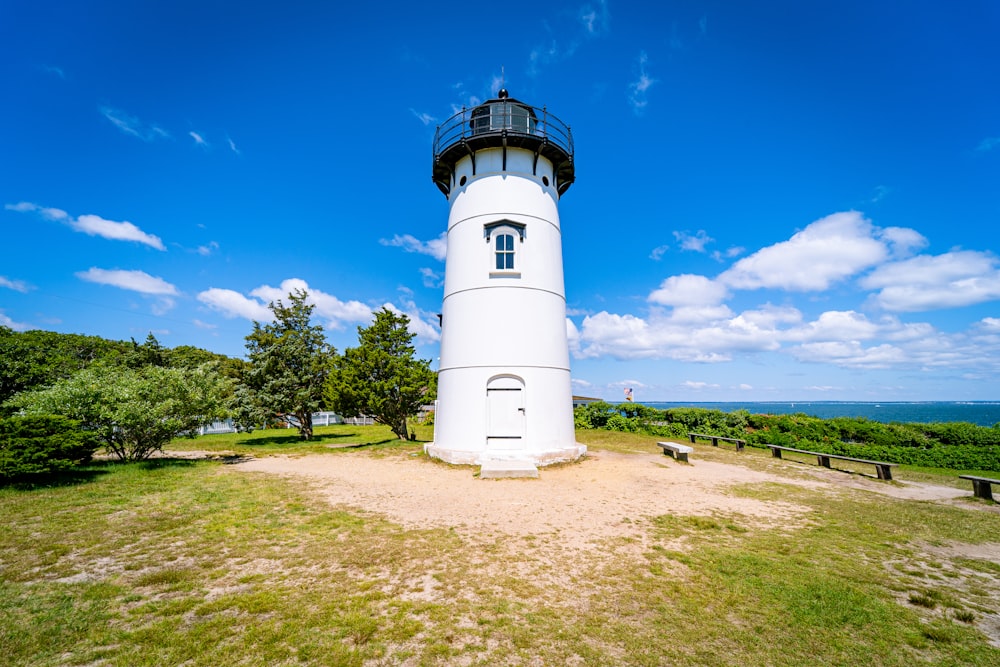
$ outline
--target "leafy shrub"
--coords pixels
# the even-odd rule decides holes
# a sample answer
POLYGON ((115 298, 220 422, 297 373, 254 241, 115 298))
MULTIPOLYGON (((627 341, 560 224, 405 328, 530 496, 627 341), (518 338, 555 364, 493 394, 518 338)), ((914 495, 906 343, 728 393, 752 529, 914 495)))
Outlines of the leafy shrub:
POLYGON ((614 407, 609 403, 602 401, 597 401, 592 403, 576 408, 574 412, 574 420, 576 428, 581 428, 602 429, 606 427, 609 418, 614 412, 614 407))
POLYGON ((640 426, 634 419, 628 418, 616 413, 609 416, 605 429, 609 430, 621 432, 640 432, 640 426))
POLYGON ((9 402, 30 415, 59 415, 79 421, 82 429, 94 433, 107 451, 121 460, 144 460, 159 450, 173 438, 183 434, 193 435, 198 427, 226 415, 225 403, 230 392, 229 382, 207 365, 194 370, 150 366, 134 369, 95 363, 65 380, 58 381, 48 389, 21 393, 9 402))
POLYGON ((89 460, 99 445, 94 435, 81 430, 78 422, 60 416, 48 415, 28 415, 0 419, 0 480, 8 480, 33 475, 41 475, 71 468, 81 462, 89 460))

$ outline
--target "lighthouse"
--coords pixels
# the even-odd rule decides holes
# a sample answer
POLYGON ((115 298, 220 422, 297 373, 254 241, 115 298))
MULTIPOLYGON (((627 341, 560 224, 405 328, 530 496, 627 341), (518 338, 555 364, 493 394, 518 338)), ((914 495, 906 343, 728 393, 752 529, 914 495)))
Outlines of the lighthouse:
POLYGON ((587 449, 575 441, 558 202, 575 179, 573 144, 570 128, 549 112, 514 99, 502 88, 495 98, 454 115, 437 128, 433 146, 433 181, 450 202, 434 441, 424 447, 429 455, 450 463, 482 465, 482 476, 537 476, 537 466, 578 459, 587 449))

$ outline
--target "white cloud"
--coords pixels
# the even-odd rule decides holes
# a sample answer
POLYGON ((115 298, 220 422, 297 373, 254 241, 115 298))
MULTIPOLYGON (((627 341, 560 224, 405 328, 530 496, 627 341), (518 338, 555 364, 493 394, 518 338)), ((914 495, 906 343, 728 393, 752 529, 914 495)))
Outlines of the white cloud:
POLYGON ((673 235, 678 242, 682 250, 704 253, 706 245, 714 241, 714 239, 708 236, 704 230, 699 230, 694 236, 686 232, 674 231, 673 235))
POLYGON ((875 265, 887 257, 888 251, 884 243, 874 237, 875 231, 870 222, 859 213, 852 211, 833 214, 814 222, 788 240, 765 248, 739 261, 718 277, 719 282, 737 289, 779 288, 794 291, 819 291, 875 265))
POLYGON ((874 304, 888 311, 899 312, 913 312, 965 306, 1000 299, 1000 272, 997 258, 989 253, 970 251, 955 251, 935 256, 919 256, 906 260, 883 265, 861 280, 860 284, 867 289, 880 290, 870 298, 874 304))
MULTIPOLYGON (((856 286, 873 293, 865 304, 887 311, 915 311, 956 307, 1000 300, 1000 260, 991 253, 957 250, 937 256, 911 256, 929 243, 926 238, 914 230, 900 227, 876 228, 858 212, 849 211, 818 219, 786 241, 769 246, 738 262, 715 278, 689 274, 670 276, 648 295, 649 311, 644 315, 601 311, 567 323, 567 333, 573 358, 658 359, 706 363, 725 362, 738 357, 760 363, 774 355, 852 370, 895 368, 919 372, 937 368, 978 373, 1000 372, 1000 318, 985 318, 961 332, 943 332, 928 322, 907 322, 888 312, 874 317, 856 308, 833 308, 807 316, 791 304, 766 304, 734 313, 727 301, 734 290, 772 288, 791 291, 822 290, 847 279, 857 279, 856 286)), ((690 239, 708 239, 703 235, 678 235, 678 242, 690 239)), ((825 302, 843 297, 840 293, 821 296, 825 302)))
POLYGON ((419 270, 422 277, 423 284, 425 287, 434 288, 440 287, 443 283, 443 276, 439 273, 429 268, 425 267, 419 270))
POLYGON ((106 239, 136 242, 163 251, 167 250, 161 239, 153 234, 148 234, 132 223, 127 221, 119 222, 105 219, 97 215, 87 214, 74 218, 61 209, 43 207, 29 202, 21 202, 17 204, 6 204, 4 209, 20 212, 36 212, 44 218, 50 220, 63 223, 76 231, 92 236, 98 236, 106 239))
POLYGON ((812 341, 821 340, 866 340, 874 338, 882 333, 881 327, 867 319, 863 314, 852 311, 828 311, 823 313, 815 320, 795 329, 789 331, 784 338, 788 340, 812 341))
POLYGON ((637 67, 638 71, 636 79, 628 85, 629 94, 628 97, 629 102, 634 112, 639 113, 648 105, 647 94, 648 90, 657 82, 646 72, 646 66, 648 62, 648 56, 644 50, 638 57, 637 62, 637 67))
POLYGON ((412 302, 403 302, 403 309, 391 303, 387 302, 381 306, 398 315, 406 315, 409 320, 408 327, 409 332, 416 336, 415 343, 419 345, 427 344, 436 342, 440 340, 440 332, 436 324, 436 316, 434 316, 434 322, 424 319, 423 315, 412 302))
POLYGON ((715 260, 721 262, 725 260, 734 258, 744 253, 745 252, 745 248, 738 246, 734 246, 722 251, 713 251, 710 256, 715 260))
POLYGON ((309 296, 308 302, 315 305, 314 313, 319 317, 327 319, 327 328, 340 330, 345 322, 354 322, 361 323, 368 322, 372 316, 372 308, 358 301, 353 300, 344 302, 334 296, 312 288, 303 279, 291 278, 282 281, 278 288, 267 285, 256 288, 249 294, 262 300, 265 304, 279 300, 288 303, 288 297, 293 291, 300 290, 307 292, 309 296))
POLYGON ((886 186, 880 185, 875 187, 871 200, 872 203, 878 203, 887 196, 891 192, 891 188, 886 186))
POLYGON ((201 292, 197 296, 198 300, 215 311, 219 312, 226 318, 242 317, 249 320, 260 321, 268 321, 272 320, 272 314, 266 305, 257 300, 249 298, 233 290, 218 288, 211 288, 201 292))
POLYGON ((668 306, 691 306, 721 303, 728 296, 728 290, 725 285, 702 276, 689 274, 668 277, 661 284, 659 288, 651 293, 647 299, 651 302, 668 306))
POLYGON ((905 363, 908 359, 906 353, 901 348, 888 344, 881 344, 866 348, 858 341, 825 341, 814 343, 807 343, 790 349, 791 354, 800 361, 826 364, 861 369, 884 369, 896 365, 905 363))
POLYGON ((211 330, 217 329, 218 325, 207 323, 197 318, 192 320, 192 323, 197 327, 202 329, 211 330))
POLYGON ((164 315, 174 308, 175 304, 174 299, 167 297, 161 297, 152 304, 151 308, 151 312, 156 315, 164 315))
POLYGON ((983 319, 979 323, 983 330, 993 333, 1000 333, 1000 318, 987 317, 983 319))
POLYGON ((447 252, 447 233, 443 232, 438 238, 425 242, 421 241, 409 234, 401 235, 396 235, 391 239, 380 239, 379 243, 384 246, 397 247, 401 247, 408 252, 414 252, 431 256, 442 261, 445 259, 447 252))
POLYGON ((189 131, 189 135, 193 140, 195 144, 204 148, 209 148, 210 144, 204 139, 202 135, 198 133, 193 131, 189 131))
POLYGON ((179 294, 176 287, 159 277, 155 277, 140 270, 109 270, 92 267, 88 271, 75 273, 76 277, 89 282, 113 286, 123 289, 137 292, 148 295, 170 296, 179 294))
POLYGON ((199 255, 205 256, 209 256, 220 247, 218 243, 214 241, 212 241, 207 244, 200 246, 196 250, 199 255))
POLYGON ((428 126, 436 122, 437 119, 433 116, 427 113, 419 112, 412 108, 409 108, 411 114, 420 121, 423 125, 428 126))
POLYGON ((132 223, 127 221, 118 222, 104 219, 96 215, 87 214, 79 216, 76 220, 68 223, 71 228, 92 236, 98 236, 111 240, 134 241, 162 251, 166 249, 160 238, 154 235, 146 233, 132 223))
POLYGON ((7 288, 19 292, 26 293, 34 288, 32 286, 23 281, 19 280, 10 279, 4 276, 0 276, 0 287, 7 288))
POLYGON ((670 246, 668 245, 662 245, 657 247, 652 250, 649 257, 655 261, 659 261, 665 253, 669 250, 670 246))
POLYGON ((984 139, 976 146, 976 151, 981 152, 985 152, 990 151, 1000 146, 1000 137, 989 137, 984 139))
POLYGON ((579 19, 584 28, 585 32, 589 35, 599 35, 609 31, 610 15, 606 0, 599 0, 594 4, 585 4, 579 10, 579 19))
POLYGON ((289 301, 288 297, 293 291, 302 290, 308 293, 307 302, 314 305, 314 315, 324 320, 326 328, 332 330, 342 329, 346 323, 368 323, 372 318, 373 310, 367 305, 356 300, 342 301, 334 296, 309 286, 306 281, 295 278, 282 280, 279 286, 263 285, 252 290, 247 296, 233 290, 221 288, 211 288, 197 294, 197 300, 228 318, 240 317, 261 322, 272 321, 273 315, 268 307, 270 303, 280 300, 287 305, 289 301))
POLYGON ((0 310, 0 326, 5 326, 15 331, 24 331, 28 329, 29 325, 24 323, 18 322, 12 319, 3 312, 3 310, 0 310))
POLYGON ((880 237, 888 242, 893 257, 903 258, 909 256, 916 250, 924 248, 928 245, 928 241, 925 237, 915 230, 908 228, 890 227, 882 230, 880 237))
POLYGON ((237 147, 234 141, 227 135, 226 140, 228 145, 231 151, 238 156, 241 155, 241 151, 237 147))
POLYGON ((688 380, 681 383, 684 388, 694 391, 700 391, 708 389, 717 389, 721 386, 717 384, 699 381, 692 381, 688 380))
POLYGON ((567 317, 566 320, 566 332, 569 351, 575 357, 580 357, 580 332, 573 321, 567 317))
MULTIPOLYGON (((532 77, 539 75, 543 66, 568 60, 589 40, 603 36, 610 30, 610 13, 607 0, 596 0, 596 2, 588 2, 579 7, 573 15, 568 13, 564 16, 572 16, 573 25, 558 25, 553 28, 546 22, 544 26, 548 29, 549 35, 558 34, 560 38, 550 37, 530 50, 527 74, 532 77)), ((564 15, 560 14, 558 18, 562 19, 564 15)))
POLYGON ((65 80, 66 76, 64 70, 60 67, 48 65, 41 65, 40 68, 43 71, 52 74, 54 74, 60 78, 65 80))
POLYGON ((115 108, 105 106, 100 108, 101 114, 124 133, 147 142, 151 142, 158 139, 165 139, 170 138, 169 133, 157 125, 145 123, 135 117, 115 108))

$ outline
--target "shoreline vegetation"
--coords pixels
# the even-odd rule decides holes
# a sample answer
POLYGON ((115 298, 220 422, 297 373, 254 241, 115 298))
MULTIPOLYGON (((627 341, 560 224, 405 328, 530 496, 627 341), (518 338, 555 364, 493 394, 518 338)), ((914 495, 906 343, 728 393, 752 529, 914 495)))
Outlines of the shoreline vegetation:
POLYGON ((784 414, 753 413, 745 409, 728 412, 705 408, 669 408, 662 410, 636 403, 613 404, 601 401, 578 407, 574 413, 576 427, 645 434, 656 437, 686 440, 688 433, 695 432, 746 440, 748 446, 764 449, 769 444, 792 447, 814 451, 916 466, 980 472, 1000 472, 1000 424, 986 427, 966 422, 892 422, 887 424, 862 417, 839 417, 823 419, 802 413, 784 414))

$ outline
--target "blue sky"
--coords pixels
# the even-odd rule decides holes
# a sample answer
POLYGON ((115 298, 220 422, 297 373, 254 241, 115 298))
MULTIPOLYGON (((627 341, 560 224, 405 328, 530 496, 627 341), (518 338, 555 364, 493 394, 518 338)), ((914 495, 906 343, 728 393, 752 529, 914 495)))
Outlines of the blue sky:
POLYGON ((356 330, 383 304, 410 315, 422 358, 437 360, 447 202, 431 181, 431 147, 436 123, 495 94, 502 76, 512 96, 548 110, 573 127, 577 180, 560 202, 574 392, 618 401, 631 386, 638 401, 901 400, 1000 400, 1000 5, 994 2, 559 2, 514 6, 470 2, 435 11, 425 3, 258 3, 5 0, 0 8, 0 321, 17 330, 36 328, 142 341, 152 331, 165 346, 192 345, 239 357, 252 320, 268 318, 266 304, 296 287, 308 287, 331 342, 339 349, 357 344, 356 330))

